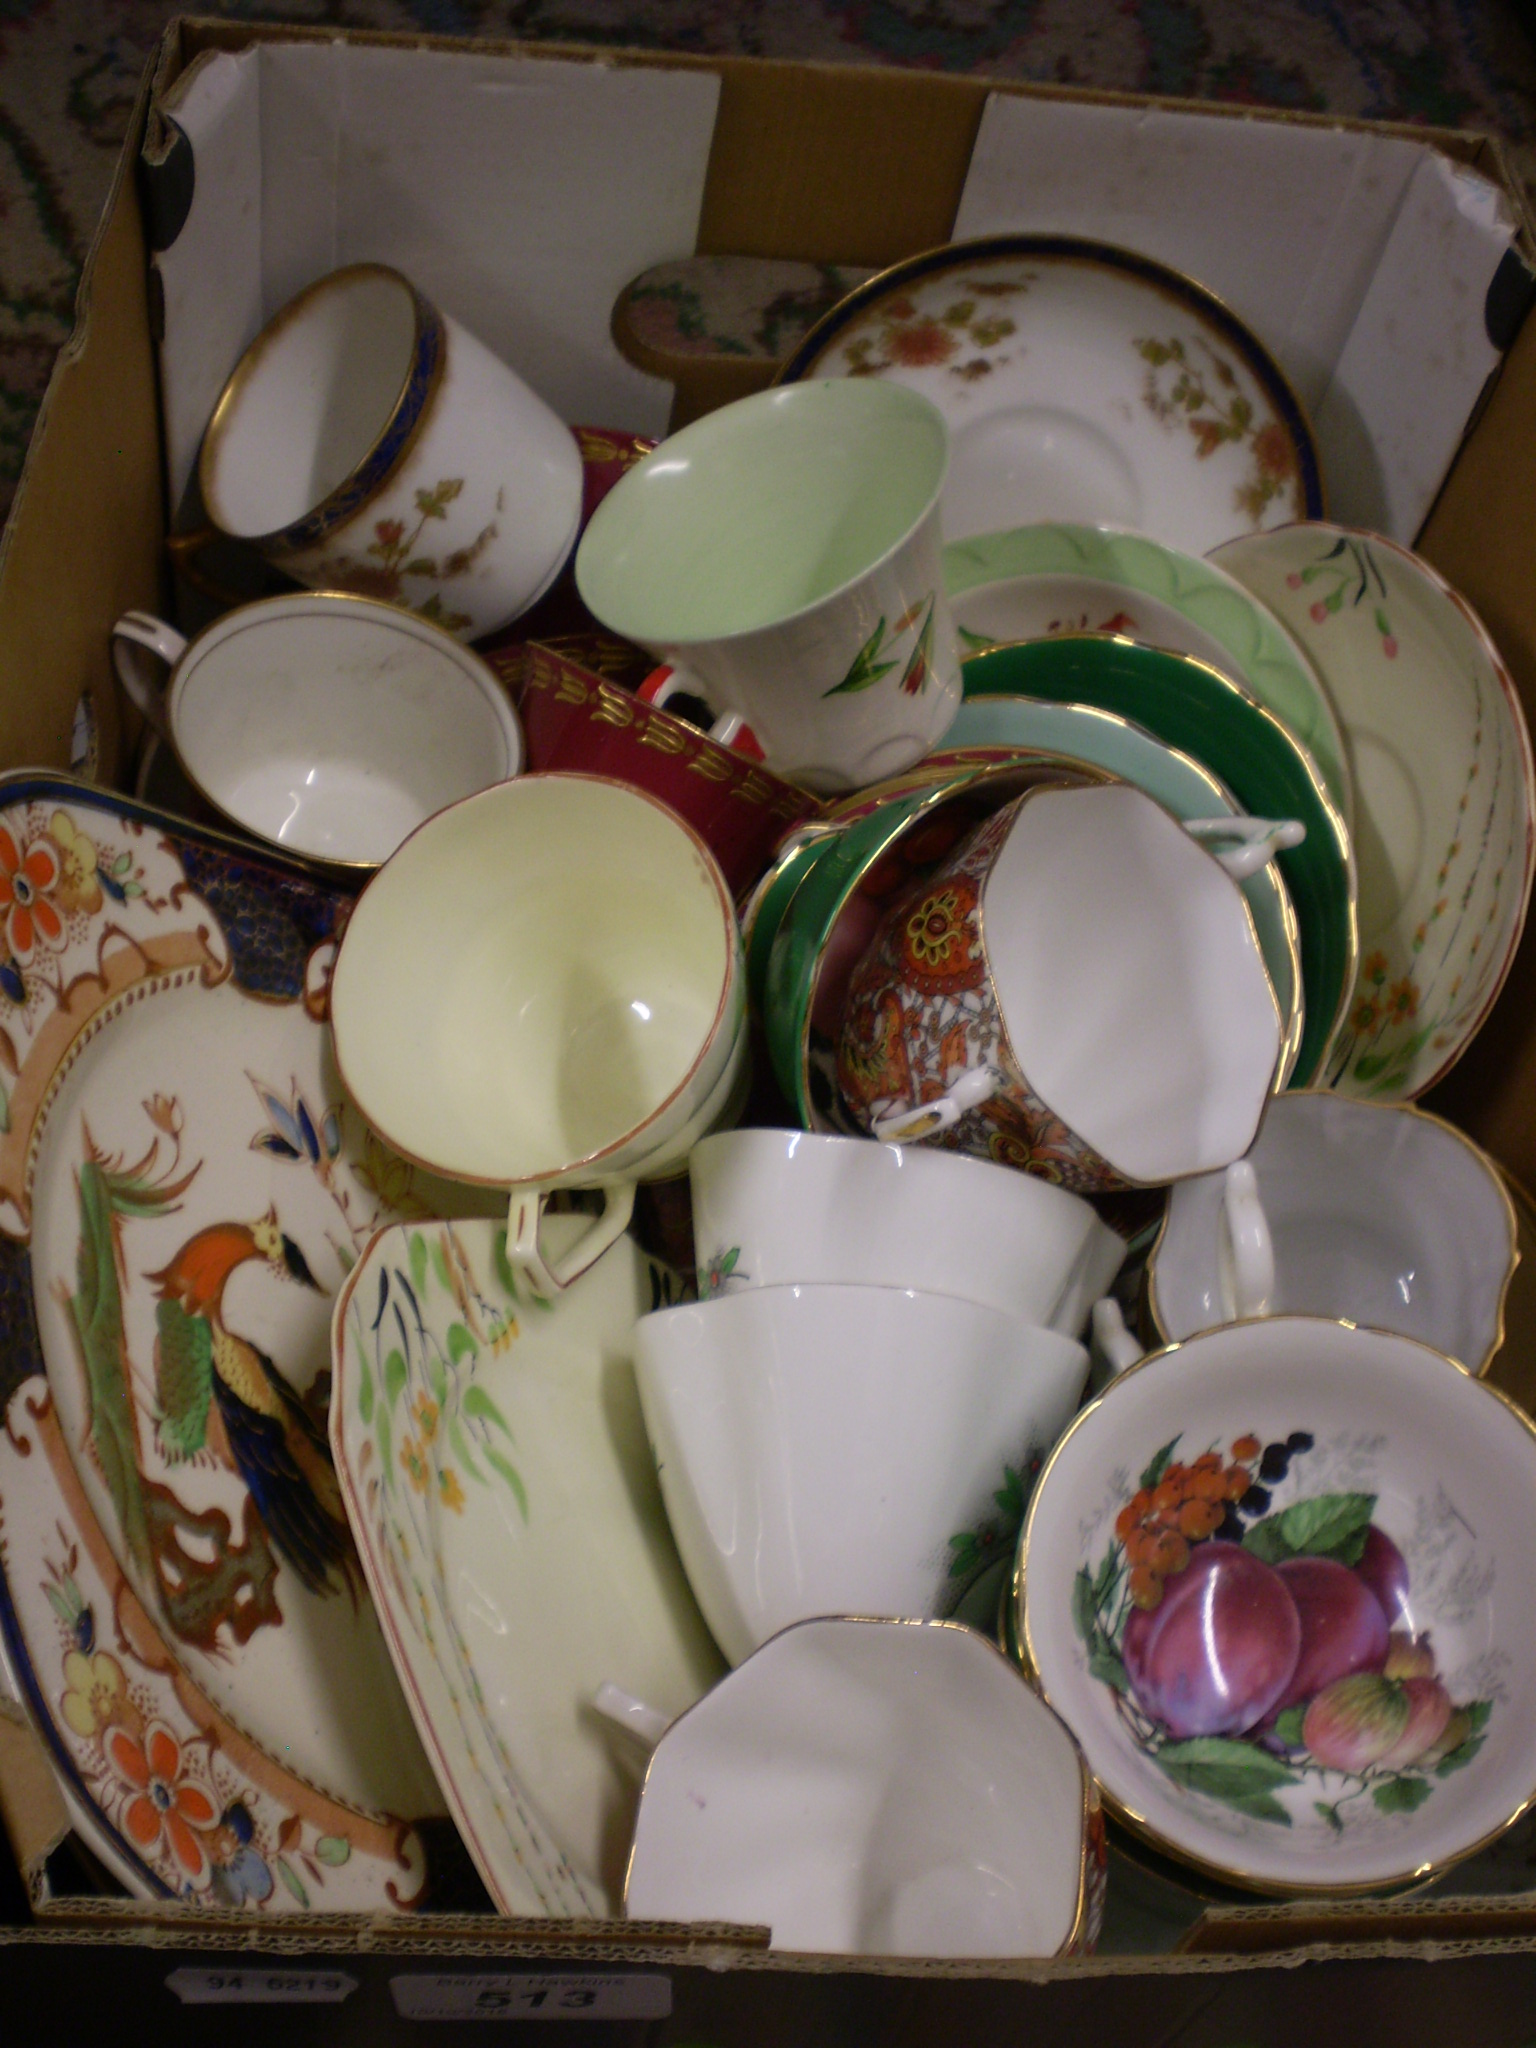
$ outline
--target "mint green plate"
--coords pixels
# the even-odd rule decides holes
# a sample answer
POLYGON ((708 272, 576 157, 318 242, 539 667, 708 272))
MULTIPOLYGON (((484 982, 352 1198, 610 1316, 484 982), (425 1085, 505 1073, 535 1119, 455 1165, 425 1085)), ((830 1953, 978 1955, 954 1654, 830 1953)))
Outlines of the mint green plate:
POLYGON ((1306 827, 1305 842, 1276 856, 1298 918, 1306 1016, 1297 1073, 1317 1074, 1342 1023, 1354 981, 1357 954, 1356 875, 1348 829, 1311 756, 1281 720, 1228 677, 1197 660, 1113 636, 1064 634, 977 654, 964 665, 966 697, 1027 696, 1094 706, 1133 720, 1162 741, 1201 762, 1223 783, 1250 816, 1299 819, 1306 827))
POLYGON ((1347 826, 1353 822, 1353 790, 1340 723, 1325 686, 1302 649, 1269 608, 1227 570, 1136 533, 1078 524, 1035 524, 951 543, 943 551, 945 585, 963 644, 971 650, 1029 640, 1063 629, 1109 631, 1202 660, 1233 679, 1282 720, 1312 756, 1347 826))
MULTIPOLYGON (((1139 787, 1181 820, 1237 814, 1241 807, 1216 776, 1196 760, 1152 736, 1133 721, 1100 708, 1020 697, 986 696, 965 699, 948 733, 940 759, 947 761, 953 752, 976 749, 1045 750, 1092 763, 1139 787)), ((1279 1085, 1304 1086, 1314 1077, 1298 1070, 1305 1018, 1297 920, 1284 879, 1272 861, 1238 885, 1249 906, 1285 1024, 1279 1085)))

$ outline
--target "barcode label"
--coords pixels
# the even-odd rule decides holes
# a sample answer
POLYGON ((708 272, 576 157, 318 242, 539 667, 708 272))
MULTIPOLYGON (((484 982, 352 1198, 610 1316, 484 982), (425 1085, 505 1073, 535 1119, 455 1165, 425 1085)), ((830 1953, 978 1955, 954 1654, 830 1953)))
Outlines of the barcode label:
POLYGON ((340 2003, 358 1988, 359 1981, 345 1972, 258 1968, 209 1969, 181 1967, 170 1973, 165 1982, 181 2002, 188 2004, 340 2003))
POLYGON ((530 2018, 592 2020, 666 2018, 672 2011, 670 1977, 657 1972, 569 1973, 446 1974, 414 1974, 392 1978, 391 1990, 397 2014, 409 2020, 523 2019, 530 2018))

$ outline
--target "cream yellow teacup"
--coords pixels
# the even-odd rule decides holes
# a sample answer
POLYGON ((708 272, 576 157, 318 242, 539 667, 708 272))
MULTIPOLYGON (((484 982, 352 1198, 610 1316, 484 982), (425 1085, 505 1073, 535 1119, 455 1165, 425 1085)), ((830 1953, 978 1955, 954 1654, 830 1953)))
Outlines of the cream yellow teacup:
POLYGON ((405 842, 359 898, 337 958, 330 1001, 338 1069, 365 1118, 399 1153, 446 1177, 510 1190, 507 1257, 516 1279, 548 1297, 581 1275, 625 1228, 637 1183, 678 1169, 694 1143, 730 1112, 746 1071, 745 994, 740 941, 728 887, 702 839, 667 807, 633 788, 596 777, 551 773, 495 785, 437 815, 405 842), (601 1188, 606 1202, 588 1230, 555 1261, 540 1251, 539 1227, 546 1196, 556 1188, 601 1188))

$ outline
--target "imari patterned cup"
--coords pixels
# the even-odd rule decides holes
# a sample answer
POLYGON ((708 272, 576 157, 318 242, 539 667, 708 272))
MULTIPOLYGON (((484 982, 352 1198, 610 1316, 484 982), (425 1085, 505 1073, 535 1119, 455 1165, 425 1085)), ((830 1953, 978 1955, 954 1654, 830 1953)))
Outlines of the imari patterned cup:
POLYGON ((817 794, 856 789, 912 766, 942 738, 961 700, 959 649, 941 574, 938 504, 948 464, 948 434, 940 414, 926 399, 894 385, 845 378, 765 392, 721 408, 672 437, 621 479, 593 517, 576 555, 576 579, 583 599, 604 626, 650 649, 676 670, 671 686, 702 694, 715 712, 750 726, 771 770, 817 794))
MULTIPOLYGON (((406 606, 467 639, 486 634, 527 610, 552 582, 574 545, 582 510, 583 466, 573 433, 515 373, 396 271, 381 264, 356 264, 325 275, 293 299, 248 347, 225 387, 205 436, 198 475, 205 509, 217 533, 248 542, 284 572, 315 589, 349 591, 406 606)), ((208 536, 192 534, 173 551, 183 556, 208 536)))
POLYGON ((1281 1016, 1248 906, 1230 873, 1157 804, 1129 784, 1094 788, 1035 788, 985 821, 935 877, 891 907, 851 981, 838 1061, 838 1081, 851 1112, 877 1137, 904 1142, 926 1138, 1044 1175, 1082 1193, 1159 1185, 1225 1166, 1248 1149, 1276 1079, 1281 1048, 1281 1016))

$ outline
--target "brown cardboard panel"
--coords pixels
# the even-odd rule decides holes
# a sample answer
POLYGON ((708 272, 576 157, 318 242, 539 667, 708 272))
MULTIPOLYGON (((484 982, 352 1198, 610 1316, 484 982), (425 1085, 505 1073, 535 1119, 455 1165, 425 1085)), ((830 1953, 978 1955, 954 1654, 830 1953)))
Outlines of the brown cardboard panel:
MULTIPOLYGON (((1420 550, 1476 608, 1504 655, 1528 716, 1536 724, 1536 448, 1536 319, 1528 319, 1505 361, 1500 377, 1420 537, 1420 550)), ((1464 1058, 1428 1100, 1428 1105, 1464 1127, 1528 1185, 1536 1181, 1536 924, 1530 922, 1507 983, 1491 1015, 1464 1058)))
POLYGON ((980 80, 855 66, 737 64, 721 66, 722 92, 698 241, 698 250, 884 265, 948 240, 988 87, 980 80))
POLYGON ((1530 1897, 1520 1895, 1443 1900, 1414 1907, 1411 1902, 1389 1908, 1369 1899, 1322 1908, 1304 1902, 1272 1907, 1242 1908, 1212 1907, 1178 1944, 1180 1954, 1223 1954, 1252 1956, 1289 1952, 1321 1944, 1422 1943, 1529 1940, 1532 1914, 1530 1897))
POLYGON ((42 1862, 61 1841, 71 1824, 43 1747, 17 1709, 15 1715, 0 1706, 0 1816, 20 1870, 26 1874, 42 1862))
MULTIPOLYGON (((559 1955, 675 1966, 680 1989, 675 2017, 658 2038, 667 2042, 923 2042, 991 2036, 1077 2043, 1094 2023, 1104 2037, 1233 2044, 1263 1985, 1267 2012, 1288 2012, 1286 2035, 1346 2041, 1429 2038, 1430 2006, 1399 1987, 1431 1977, 1448 1990, 1432 2002, 1450 2039, 1475 1990, 1500 2014, 1519 2012, 1524 2031, 1482 2037, 1524 2041, 1536 1981, 1536 1912, 1519 1901, 1476 1901, 1425 1931, 1424 1906, 1377 1906, 1342 1928, 1335 1914, 1305 1908, 1304 1924, 1267 1909, 1205 1932, 1202 1951, 1183 1957, 996 1966, 889 1964, 769 1957, 738 1930, 696 1931, 680 1942, 643 1929, 572 1930, 481 1922, 245 1928, 233 1939, 253 1952, 345 1958, 378 1980, 372 2039, 404 2037, 388 2020, 385 1955, 559 1955), (1426 1941, 1425 1955, 1492 1940, 1531 1953, 1411 1974, 1385 1963, 1262 1970, 1257 1964, 1302 1961, 1306 1942, 1426 1941), (1376 2015, 1393 2013, 1395 2033, 1336 2024, 1368 1981, 1376 2015), (1219 1982, 1200 1971, 1241 1971, 1219 1982)), ((130 176, 138 120, 81 293, 81 327, 59 363, 0 563, 0 761, 62 759, 77 680, 107 681, 106 633, 119 610, 158 599, 163 522, 144 242, 130 176)), ((628 63, 708 64, 724 81, 700 247, 878 262, 945 238, 989 82, 856 67, 768 65, 533 45, 522 53, 628 63)), ((1427 528, 1426 550, 1475 601, 1508 651, 1527 702, 1536 702, 1536 521, 1527 481, 1536 471, 1536 327, 1524 334, 1427 528)), ((1492 1026, 1441 1094, 1504 1159, 1536 1180, 1536 944, 1528 944, 1492 1026)), ((136 1967, 160 2011, 172 2003, 160 1987, 172 1947, 205 1955, 233 1945, 229 1933, 133 1905, 101 1907, 91 1933, 55 1928, 0 1942, 0 1956, 89 1953, 112 1964, 118 1987, 136 1967)), ((329 40, 336 31, 193 21, 172 25, 161 59, 163 81, 203 48, 240 48, 257 39, 329 40)), ((1491 170, 1502 160, 1477 138, 1411 127, 1394 131, 1491 170)), ((452 39, 368 35, 366 41, 462 49, 452 39)), ((1317 118, 1199 106, 1212 119, 1317 118)), ((16 1770, 0 1752, 0 1781, 15 1804, 16 1770)), ((1070 95, 1124 103, 1126 95, 1070 95)))
POLYGON ((772 382, 776 365, 755 362, 740 364, 718 361, 712 363, 686 366, 674 380, 674 397, 669 424, 670 432, 676 432, 694 420, 719 407, 767 388, 772 382))
POLYGON ((76 328, 55 365, 0 551, 0 645, 4 650, 5 687, 0 694, 0 761, 67 767, 73 714, 80 691, 90 688, 98 714, 100 774, 111 781, 118 766, 120 719, 108 648, 110 626, 125 609, 159 603, 163 529, 154 355, 149 319, 146 252, 131 173, 146 96, 143 88, 101 230, 78 289, 76 328))

